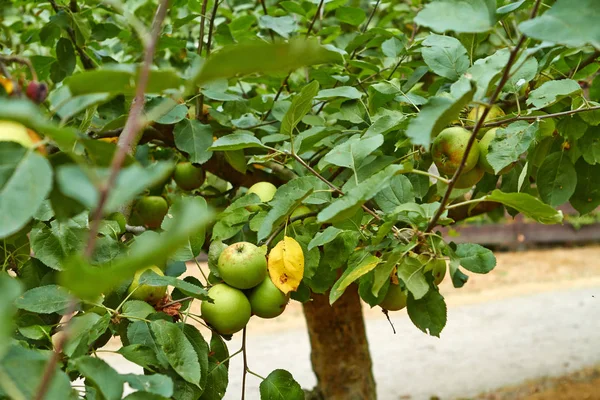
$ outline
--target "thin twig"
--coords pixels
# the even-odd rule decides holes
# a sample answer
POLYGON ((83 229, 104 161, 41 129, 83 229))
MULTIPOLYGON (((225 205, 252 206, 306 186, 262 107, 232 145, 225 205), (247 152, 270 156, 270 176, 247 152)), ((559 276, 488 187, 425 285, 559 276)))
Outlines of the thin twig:
MULTIPOLYGON (((199 41, 197 50, 197 54, 201 57, 202 53, 204 42, 204 35, 206 16, 206 11, 208 0, 203 0, 201 11, 200 29, 199 36, 199 41)), ((197 99, 196 104, 196 119, 200 120, 203 115, 204 95, 200 94, 197 99)))
POLYGON ((193 300, 195 298, 193 297, 190 296, 175 300, 174 300, 168 303, 161 307, 167 307, 176 304, 184 302, 189 300, 193 300))
POLYGON ((248 328, 244 327, 242 337, 242 341, 243 363, 243 368, 242 385, 242 389, 241 400, 245 399, 246 378, 248 370, 247 356, 246 347, 246 337, 247 329, 248 328))
MULTIPOLYGON (((533 116, 517 116, 505 119, 495 121, 483 124, 484 128, 498 127, 499 126, 517 121, 533 121, 559 117, 571 115, 585 112, 594 111, 600 110, 600 106, 595 106, 591 107, 581 108, 556 113, 543 115, 533 116)), ((474 126, 466 126, 465 129, 474 129, 474 126)))
POLYGON ((215 0, 211 16, 209 22, 209 29, 207 42, 206 53, 207 57, 210 55, 212 42, 214 26, 214 23, 216 16, 219 4, 219 0, 215 0))
MULTIPOLYGON (((445 193, 440 203, 439 207, 426 228, 425 232, 431 232, 436 225, 445 210, 452 191, 460 175, 463 171, 471 149, 475 143, 477 135, 482 127, 485 119, 500 94, 502 89, 509 79, 511 67, 516 60, 520 49, 526 39, 526 35, 522 34, 517 44, 510 53, 509 57, 502 76, 481 115, 477 121, 466 147, 463 157, 459 166, 449 183, 445 193)), ((530 18, 533 19, 537 14, 541 0, 536 0, 530 18)))
MULTIPOLYGON (((281 233, 281 231, 285 228, 287 221, 286 222, 286 223, 281 224, 276 231, 273 232, 264 243, 265 246, 269 247, 274 238, 281 233)), ((305 214, 291 218, 289 220, 289 224, 293 223, 293 222, 311 217, 315 216, 319 213, 317 212, 310 212, 305 214)))
MULTIPOLYGON (((38 81, 38 77, 36 72, 31 62, 28 58, 15 55, 6 56, 2 55, 0 55, 0 61, 3 63, 18 63, 24 65, 26 65, 30 71, 33 81, 38 81)), ((10 77, 5 75, 6 77, 10 79, 10 77)))
MULTIPOLYGON (((85 70, 93 69, 97 66, 95 63, 85 52, 77 43, 76 35, 74 31, 71 27, 67 27, 66 30, 69 36, 72 43, 78 54, 83 66, 85 70)), ((55 12, 58 13, 60 12, 60 8, 55 0, 49 0, 50 3, 55 12)))
POLYGON ((143 127, 143 110, 145 99, 144 95, 149 80, 150 70, 153 60, 156 47, 162 24, 166 16, 168 7, 169 0, 162 0, 157 9, 153 23, 152 28, 151 38, 148 42, 145 52, 144 61, 139 76, 135 97, 132 104, 129 115, 122 133, 119 137, 118 148, 111 163, 110 174, 107 181, 100 189, 100 193, 98 205, 93 215, 87 246, 85 250, 85 256, 89 258, 93 254, 97 234, 108 197, 116 182, 119 172, 128 153, 135 147, 135 143, 139 133, 143 127))
MULTIPOLYGON (((269 15, 268 12, 265 2, 265 0, 256 0, 261 4, 263 11, 264 15, 268 16, 269 15)), ((272 42, 276 41, 272 30, 270 29, 268 29, 272 42)))

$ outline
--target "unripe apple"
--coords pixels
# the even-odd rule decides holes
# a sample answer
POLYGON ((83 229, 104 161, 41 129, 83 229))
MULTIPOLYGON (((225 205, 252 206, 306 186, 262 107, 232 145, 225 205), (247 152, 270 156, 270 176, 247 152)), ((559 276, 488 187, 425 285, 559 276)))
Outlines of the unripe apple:
POLYGON ((456 182, 454 188, 461 189, 465 189, 470 188, 477 184, 484 176, 484 170, 480 167, 477 164, 474 168, 469 171, 461 173, 456 182))
POLYGON ((107 217, 108 220, 111 220, 117 222, 119 226, 119 233, 122 234, 126 231, 126 219, 124 215, 122 213, 118 212, 114 212, 107 217))
POLYGON ((313 211, 310 208, 304 205, 300 205, 294 209, 290 215, 290 219, 291 218, 299 217, 310 213, 313 211))
POLYGON ((239 289, 249 289, 261 283, 267 275, 267 261, 264 253, 260 248, 249 242, 239 242, 229 246, 223 250, 219 257, 218 264, 218 270, 222 279, 229 285, 239 289))
MULTIPOLYGON (((504 111, 498 106, 494 105, 490 109, 484 121, 484 124, 498 119, 506 115, 504 111)), ((485 109, 485 107, 481 106, 477 106, 471 109, 467 117, 468 121, 474 125, 476 124, 478 119, 482 116, 485 109)), ((481 127, 478 133, 478 138, 481 138, 489 128, 481 127)))
POLYGON ((173 177, 177 185, 182 189, 188 191, 194 190, 200 188, 204 182, 206 175, 204 171, 201 167, 193 165, 191 162, 181 162, 176 165, 174 172, 173 177))
MULTIPOLYGON (((453 175, 458 168, 461 162, 472 132, 460 127, 451 127, 445 129, 434 139, 431 150, 432 157, 440 173, 447 175, 453 175)), ((476 142, 471 148, 462 172, 467 172, 474 168, 478 161, 480 151, 476 142)))
MULTIPOLYGON (((258 182, 250 187, 247 193, 249 194, 252 193, 256 194, 260 199, 262 203, 266 203, 272 200, 278 187, 269 182, 258 182)), ((261 208, 257 206, 248 206, 247 209, 253 212, 257 211, 261 208)))
POLYGON ((148 196, 140 198, 136 203, 134 212, 140 223, 152 229, 159 228, 168 211, 168 203, 163 197, 157 196, 148 196))
POLYGON ((153 304, 157 303, 166 295, 167 286, 153 286, 145 284, 140 285, 139 280, 142 274, 146 271, 150 269, 160 276, 165 276, 162 270, 156 266, 145 268, 139 270, 135 273, 133 281, 128 289, 128 293, 131 294, 131 299, 141 300, 153 304))
POLYGON ((442 259, 437 259, 433 261, 433 267, 432 272, 434 279, 434 281, 435 285, 439 285, 443 280, 446 274, 447 268, 446 261, 442 259))
POLYGON ((290 296, 285 294, 276 287, 268 275, 261 283, 252 290, 248 297, 251 305, 252 314, 256 315, 262 318, 273 318, 278 316, 284 311, 290 296))
POLYGON ((209 289, 208 294, 214 302, 203 301, 201 305, 201 310, 202 318, 219 333, 224 334, 232 334, 244 328, 247 324, 251 316, 251 308, 250 303, 242 291, 225 284, 218 284, 209 289))
POLYGON ((392 283, 389 287, 385 297, 379 306, 386 310, 391 311, 397 311, 402 309, 406 307, 407 301, 407 292, 402 290, 400 286, 392 283))
MULTIPOLYGON (((491 165, 487 159, 487 156, 489 152, 489 146, 496 136, 497 128, 492 128, 484 135, 479 143, 480 155, 478 166, 482 168, 486 172, 491 174, 495 174, 493 167, 491 165)), ((498 174, 500 175, 508 173, 513 167, 513 165, 509 165, 501 170, 498 174)))

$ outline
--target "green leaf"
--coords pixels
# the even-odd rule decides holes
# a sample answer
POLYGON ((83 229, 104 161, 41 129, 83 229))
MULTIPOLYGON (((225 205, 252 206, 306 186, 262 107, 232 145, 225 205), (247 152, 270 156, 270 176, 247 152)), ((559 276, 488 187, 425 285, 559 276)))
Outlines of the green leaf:
POLYGON ((438 75, 449 79, 455 82, 469 67, 469 59, 467 55, 467 51, 458 39, 448 36, 437 35, 432 33, 422 42, 424 47, 421 51, 424 60, 431 70, 438 75))
POLYGON ((393 176, 403 171, 403 167, 398 165, 390 165, 382 171, 372 176, 355 187, 343 196, 336 199, 319 213, 317 218, 320 223, 329 222, 343 218, 350 214, 353 214, 364 203, 372 198, 381 190, 386 187, 393 176))
POLYGON ((133 321, 134 320, 145 319, 149 315, 154 313, 157 311, 151 305, 144 301, 138 300, 129 300, 123 304, 123 311, 120 317, 127 318, 131 317, 133 321))
POLYGON ((314 238, 310 242, 307 247, 309 251, 318 246, 322 246, 332 241, 343 231, 339 229, 332 226, 328 226, 325 230, 321 232, 317 232, 314 238))
POLYGON ((468 1, 460 0, 439 0, 425 5, 424 9, 419 12, 414 19, 415 23, 432 29, 437 32, 444 32, 449 31, 473 33, 484 32, 490 31, 496 22, 496 0, 472 0, 468 1))
POLYGON ((493 253, 489 250, 477 244, 469 243, 464 244, 458 244, 455 253, 459 257, 461 266, 474 273, 485 274, 491 271, 496 265, 496 259, 493 253))
POLYGON ((392 212, 395 208, 403 204, 415 202, 415 197, 412 184, 408 178, 404 175, 396 175, 391 180, 389 186, 380 191, 375 197, 374 199, 380 209, 386 213, 392 212))
POLYGON ((204 390, 207 384, 207 380, 209 372, 209 360, 208 362, 209 347, 201 334, 196 327, 188 324, 178 323, 178 326, 183 328, 183 332, 194 348, 196 354, 201 368, 201 379, 199 383, 200 390, 204 390))
POLYGON ((592 164, 596 164, 600 163, 600 127, 590 127, 585 131, 583 135, 578 141, 578 147, 581 151, 583 157, 587 163, 592 164))
MULTIPOLYGON (((139 70, 137 66, 133 65, 119 64, 92 70, 87 70, 74 75, 64 81, 73 96, 78 96, 93 93, 105 93, 134 95, 138 81, 139 70)), ((163 69, 159 70, 152 70, 149 75, 149 79, 145 94, 158 94, 169 89, 176 89, 180 88, 182 81, 175 70, 171 69, 163 69)))
POLYGON ((83 249, 85 242, 85 235, 88 229, 87 213, 82 213, 72 218, 61 221, 57 220, 51 221, 49 227, 44 223, 37 223, 32 229, 30 235, 32 249, 36 255, 36 257, 49 267, 58 270, 63 270, 63 260, 83 249))
POLYGON ((594 211, 600 204, 600 164, 592 165, 588 164, 582 157, 576 162, 575 167, 577 174, 577 183, 575 191, 570 200, 571 205, 582 215, 594 211))
POLYGON ((527 0, 519 0, 501 7, 496 10, 497 14, 508 14, 521 8, 525 4, 527 0))
POLYGON ((327 164, 331 164, 352 169, 356 175, 358 169, 369 154, 378 149, 384 143, 384 137, 380 133, 375 135, 361 138, 360 135, 355 135, 346 141, 336 146, 327 153, 321 160, 318 165, 320 169, 324 169, 327 164))
POLYGON ((51 190, 53 173, 49 162, 43 157, 35 152, 29 151, 14 142, 0 142, 0 238, 5 238, 17 232, 25 226, 37 211, 51 190))
POLYGON ((227 347, 220 336, 213 332, 210 343, 210 351, 208 359, 209 362, 208 367, 209 375, 208 373, 207 385, 205 390, 199 400, 208 400, 221 399, 224 397, 228 384, 229 353, 227 347))
POLYGON ((477 60, 472 67, 471 67, 466 71, 466 75, 474 82, 477 89, 475 94, 472 100, 483 101, 491 89, 494 88, 494 84, 498 81, 508 61, 510 53, 508 49, 500 49, 490 56, 477 60))
POLYGON ((519 25, 519 29, 528 36, 543 41, 565 45, 571 47, 582 47, 588 43, 600 50, 600 27, 597 22, 600 20, 600 9, 596 0, 581 0, 577 2, 577 6, 573 7, 572 1, 568 0, 557 0, 555 4, 547 11, 535 19, 523 22, 519 25))
POLYGON ((278 369, 271 372, 266 379, 262 381, 259 388, 261 400, 303 400, 305 397, 304 392, 299 384, 294 380, 292 375, 287 370, 278 369))
POLYGON ((291 136, 294 130, 294 129, 304 116, 309 113, 312 107, 312 103, 315 96, 316 96, 319 89, 319 84, 316 80, 304 86, 300 92, 293 98, 292 103, 281 122, 280 132, 285 135, 291 136))
POLYGON ((562 80, 553 80, 546 82, 536 89, 530 92, 526 102, 529 105, 533 105, 535 109, 540 109, 551 105, 563 98, 581 92, 581 88, 578 83, 579 82, 569 79, 564 79, 562 80))
POLYGON ((55 285, 49 285, 45 286, 42 286, 28 290, 16 299, 15 304, 17 308, 37 313, 45 314, 56 313, 54 312, 62 313, 68 308, 71 298, 69 294, 65 288, 55 285))
POLYGON ((526 193, 505 193, 499 190, 494 190, 491 194, 486 197, 486 200, 498 202, 504 205, 515 209, 521 213, 534 220, 543 224, 552 224, 561 223, 563 220, 563 215, 561 211, 557 211, 552 207, 542 202, 538 199, 526 193))
POLYGON ((102 395, 107 400, 120 400, 123 393, 123 385, 124 383, 120 375, 103 360, 99 358, 90 356, 84 356, 73 360, 71 360, 73 367, 79 371, 86 379, 93 383, 93 385, 102 395))
POLYGON ((338 97, 352 99, 359 99, 365 94, 352 86, 340 86, 340 87, 329 89, 324 89, 319 91, 316 98, 321 100, 323 99, 336 98, 338 97))
POLYGON ((458 80, 453 86, 453 98, 438 96, 430 98, 426 105, 423 106, 417 116, 411 120, 405 135, 411 139, 411 143, 415 145, 421 145, 428 148, 431 144, 431 140, 440 132, 449 125, 449 123, 457 118, 460 112, 471 100, 475 92, 475 88, 471 84, 466 78, 458 80))
POLYGON ((359 26, 366 18, 366 14, 362 9, 353 7, 341 7, 336 9, 335 16, 341 22, 349 24, 353 26, 359 26))
POLYGON ((259 18, 259 24, 260 28, 265 29, 269 29, 275 32, 281 36, 287 39, 289 38, 291 33, 295 32, 297 29, 296 19, 290 16, 273 17, 268 15, 264 15, 259 18))
POLYGON ((329 296, 329 303, 332 304, 342 296, 348 286, 358 279, 372 270, 380 263, 380 259, 367 253, 363 252, 349 261, 347 268, 331 289, 329 296))
POLYGON ((404 283, 409 291, 415 299, 421 299, 428 293, 430 288, 424 276, 424 269, 425 265, 416 257, 404 256, 397 267, 397 272, 398 276, 404 283))
POLYGON ((503 91, 508 92, 517 93, 531 81, 536 77, 538 70, 538 62, 534 57, 529 58, 527 54, 523 54, 519 60, 517 60, 511 69, 511 74, 506 84, 503 89, 503 91))
POLYGON ((539 125, 537 121, 532 124, 522 121, 518 121, 505 128, 500 128, 496 130, 496 135, 489 146, 489 151, 486 158, 496 173, 500 172, 504 168, 519 160, 520 156, 527 151, 529 147, 535 138, 539 125))
POLYGON ((5 274, 0 274, 0 359, 2 358, 12 336, 14 327, 13 316, 17 310, 13 307, 13 303, 21 293, 22 287, 19 281, 5 274))
POLYGON ((339 61, 339 55, 326 49, 313 40, 296 39, 285 43, 270 44, 258 41, 228 46, 211 55, 198 73, 191 80, 197 85, 220 78, 226 78, 254 73, 269 74, 279 72, 288 72, 304 66, 339 61))
POLYGON ((229 151, 255 147, 264 147, 261 141, 254 136, 250 133, 234 133, 218 138, 212 145, 208 150, 215 151, 229 151))
POLYGON ((401 39, 393 37, 383 42, 381 46, 383 54, 387 57, 396 58, 405 50, 406 40, 405 38, 401 39))
POLYGON ((173 391, 173 382, 168 376, 160 374, 146 375, 125 374, 120 377, 134 389, 148 393, 151 393, 168 398, 172 397, 173 391))
MULTIPOLYGON (((206 233, 203 228, 192 236, 189 237, 187 243, 173 254, 169 259, 176 261, 187 261, 196 258, 200 253, 205 240, 206 233)), ((169 209, 169 210, 162 223, 161 228, 166 232, 176 228, 173 224, 173 215, 177 215, 181 208, 185 207, 185 203, 195 203, 194 208, 203 209, 205 214, 208 210, 208 206, 205 199, 199 196, 192 196, 190 197, 181 197, 175 200, 169 209)))
POLYGON ((108 312, 101 316, 92 312, 79 314, 72 318, 69 328, 69 337, 63 348, 64 354, 71 358, 82 356, 89 352, 91 346, 98 338, 104 334, 109 327, 111 316, 108 312))
POLYGON ((390 281, 390 276, 398 263, 403 256, 404 250, 403 246, 400 248, 396 247, 393 251, 388 254, 384 262, 379 264, 374 270, 373 283, 371 287, 371 293, 374 297, 378 297, 380 293, 380 290, 384 287, 385 283, 390 281))
POLYGON ((205 289, 175 277, 157 274, 148 268, 139 278, 139 283, 142 284, 152 286, 163 286, 167 285, 172 286, 178 289, 188 296, 191 296, 199 299, 206 300, 209 298, 208 293, 205 289))
POLYGON ((415 326, 425 333, 438 337, 445 326, 447 321, 447 308, 443 297, 438 290, 430 290, 427 295, 419 299, 415 299, 412 295, 408 295, 407 306, 408 315, 415 326))
MULTIPOLYGON (((147 369, 151 369, 156 368, 161 366, 153 349, 149 346, 137 343, 139 344, 133 344, 120 348, 117 353, 121 354, 124 358, 142 367, 147 369)), ((134 325, 137 322, 133 322, 134 325)))
POLYGON ((173 229, 144 241, 144 245, 131 250, 129 255, 112 261, 109 265, 104 265, 100 267, 91 266, 79 257, 74 257, 68 261, 66 269, 58 276, 66 288, 70 288, 78 297, 92 298, 109 290, 132 276, 140 268, 158 264, 166 259, 188 241, 190 236, 194 235, 208 224, 212 218, 212 211, 204 209, 195 202, 185 203, 177 215, 173 215, 173 229))
POLYGON ((212 152, 208 150, 213 143, 213 134, 211 126, 207 125, 195 120, 184 119, 184 120, 176 124, 173 132, 175 143, 178 149, 188 154, 190 162, 195 163, 202 164, 209 160, 212 156, 212 152))
POLYGON ((157 343, 165 354, 168 361, 172 368, 186 381, 195 385, 199 385, 201 375, 201 371, 197 356, 192 345, 179 327, 172 323, 163 320, 151 321, 151 328, 157 343))
POLYGON ((568 201, 575 191, 577 183, 577 174, 572 162, 566 153, 560 151, 551 154, 547 156, 538 171, 536 181, 540 197, 544 202, 554 207, 561 205, 568 201))

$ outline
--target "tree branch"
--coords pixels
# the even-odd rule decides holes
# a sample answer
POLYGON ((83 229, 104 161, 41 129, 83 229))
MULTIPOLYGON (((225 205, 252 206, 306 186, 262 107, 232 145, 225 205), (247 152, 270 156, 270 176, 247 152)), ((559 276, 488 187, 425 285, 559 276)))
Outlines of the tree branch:
MULTIPOLYGON (((261 4, 263 11, 264 15, 268 16, 269 15, 268 12, 265 2, 265 0, 256 0, 261 4)), ((275 42, 275 38, 272 30, 270 29, 268 29, 272 42, 275 42)))
MULTIPOLYGON (((477 135, 482 127, 486 117, 500 94, 502 89, 508 80, 510 75, 510 71, 512 66, 516 60, 520 49, 526 39, 525 35, 521 34, 519 41, 510 53, 509 57, 502 76, 494 91, 484 109, 482 114, 477 121, 466 147, 460 165, 450 181, 438 209, 428 225, 425 232, 431 232, 436 225, 445 210, 452 191, 460 175, 463 171, 471 149, 475 143, 477 135)), ((542 0, 536 0, 529 19, 533 19, 537 13, 542 0)))
MULTIPOLYGON (((34 81, 38 81, 37 74, 31 62, 28 58, 15 55, 5 56, 0 54, 0 62, 4 63, 18 63, 27 66, 31 74, 34 81)), ((3 74, 10 79, 10 75, 3 74)))
MULTIPOLYGON (((200 31, 199 36, 199 41, 197 50, 197 54, 201 57, 202 53, 204 42, 204 35, 206 16, 206 11, 208 0, 203 0, 201 11, 200 31)), ((204 101, 204 95, 200 94, 197 99, 196 104, 196 119, 200 120, 203 115, 204 101)), ((198 87, 198 93, 200 90, 198 87)))
MULTIPOLYGON (((600 106, 594 106, 592 107, 580 108, 573 110, 564 111, 551 114, 535 116, 517 116, 509 118, 491 122, 483 124, 482 128, 483 127, 487 128, 496 127, 517 121, 533 121, 559 117, 571 115, 585 112, 594 111, 600 110, 600 106)), ((474 126, 466 126, 465 129, 474 129, 474 126)))
MULTIPOLYGON (((275 237, 279 235, 284 229, 286 225, 286 223, 285 222, 279 226, 267 239, 264 244, 265 246, 269 247, 269 246, 275 237)), ((291 218, 289 218, 289 221, 286 221, 290 224, 297 221, 307 218, 315 216, 319 213, 317 212, 310 212, 305 214, 291 218)))

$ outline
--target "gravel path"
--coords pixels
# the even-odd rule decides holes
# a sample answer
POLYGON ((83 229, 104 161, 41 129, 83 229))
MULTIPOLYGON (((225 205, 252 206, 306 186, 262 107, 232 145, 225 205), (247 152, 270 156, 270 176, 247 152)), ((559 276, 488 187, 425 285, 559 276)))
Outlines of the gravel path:
MULTIPOLYGON (((484 391, 544 376, 559 376, 600 362, 600 286, 514 297, 485 303, 449 307, 448 324, 439 339, 425 335, 414 327, 403 310, 392 317, 398 334, 394 335, 387 321, 383 319, 367 319, 367 329, 373 360, 379 400, 429 400, 434 394, 445 400, 477 395, 484 391)), ((264 377, 275 368, 287 369, 303 387, 309 388, 315 386, 316 380, 310 366, 309 339, 305 330, 297 329, 285 332, 248 335, 248 355, 250 368, 264 377)), ((225 399, 240 399, 242 359, 236 356, 230 363, 230 384, 225 399)), ((247 399, 258 399, 259 379, 249 374, 247 382, 247 399)), ((121 372, 137 372, 130 363, 107 356, 107 360, 121 372)), ((241 335, 236 335, 229 345, 231 351, 239 350, 241 335)))

